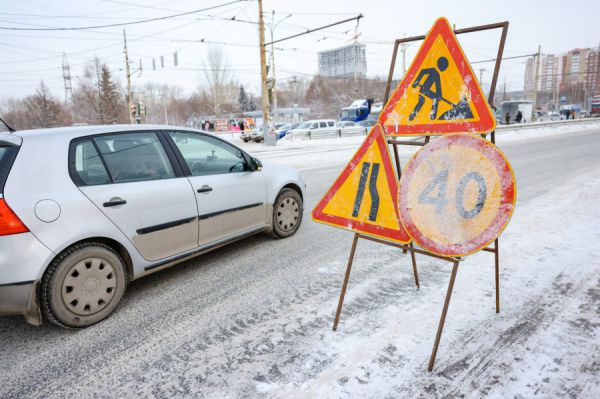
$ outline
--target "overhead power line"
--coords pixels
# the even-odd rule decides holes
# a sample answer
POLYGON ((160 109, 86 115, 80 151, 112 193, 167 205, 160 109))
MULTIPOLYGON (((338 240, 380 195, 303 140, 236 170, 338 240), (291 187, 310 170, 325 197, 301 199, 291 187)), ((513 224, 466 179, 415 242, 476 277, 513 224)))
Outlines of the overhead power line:
POLYGON ((307 34, 334 26, 354 20, 356 20, 358 24, 359 20, 364 17, 361 13, 358 16, 340 21, 320 27, 312 29, 307 30, 304 32, 293 35, 267 43, 263 44, 266 46, 283 41, 300 36, 307 34))
POLYGON ((0 29, 5 30, 30 31, 72 31, 93 29, 124 26, 144 23, 174 18, 206 11, 230 5, 246 1, 249 0, 235 0, 229 2, 201 9, 181 13, 160 17, 153 18, 142 20, 127 22, 102 25, 78 27, 47 27, 33 28, 11 27, 0 26, 0 29))

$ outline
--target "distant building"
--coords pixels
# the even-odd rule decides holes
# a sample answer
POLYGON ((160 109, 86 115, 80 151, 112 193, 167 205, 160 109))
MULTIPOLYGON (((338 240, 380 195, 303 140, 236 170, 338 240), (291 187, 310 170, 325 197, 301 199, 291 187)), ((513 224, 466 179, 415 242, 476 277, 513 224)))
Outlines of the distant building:
POLYGON ((319 74, 326 77, 345 78, 350 78, 365 77, 367 69, 366 60, 366 45, 361 43, 354 43, 342 47, 318 53, 319 74))
POLYGON ((538 61, 536 56, 527 59, 526 64, 524 88, 525 92, 532 92, 536 90, 536 86, 538 91, 550 91, 557 90, 560 80, 560 70, 559 68, 562 64, 562 60, 560 56, 542 54, 539 75, 539 79, 536 85, 535 78, 538 61))
POLYGON ((585 87, 588 97, 595 95, 600 95, 600 49, 594 49, 588 53, 586 57, 586 62, 585 87))
POLYGON ((527 98, 537 99, 537 105, 551 105, 558 108, 560 97, 566 98, 566 102, 584 104, 595 94, 600 94, 600 49, 577 48, 560 55, 544 54, 541 58, 539 74, 536 79, 538 64, 537 55, 527 59, 524 77, 524 88, 527 98))

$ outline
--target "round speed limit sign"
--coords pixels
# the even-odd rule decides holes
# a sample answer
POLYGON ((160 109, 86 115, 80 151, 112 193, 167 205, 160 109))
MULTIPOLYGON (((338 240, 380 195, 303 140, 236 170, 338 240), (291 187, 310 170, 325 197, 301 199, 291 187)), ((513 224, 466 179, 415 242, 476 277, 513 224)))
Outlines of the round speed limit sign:
POLYGON ((418 245, 432 253, 443 256, 463 256, 477 251, 485 247, 498 237, 507 224, 513 212, 516 199, 516 188, 513 170, 502 152, 492 143, 479 137, 465 134, 457 134, 444 136, 431 142, 418 151, 410 161, 401 177, 400 184, 399 209, 402 222, 408 233, 418 245))

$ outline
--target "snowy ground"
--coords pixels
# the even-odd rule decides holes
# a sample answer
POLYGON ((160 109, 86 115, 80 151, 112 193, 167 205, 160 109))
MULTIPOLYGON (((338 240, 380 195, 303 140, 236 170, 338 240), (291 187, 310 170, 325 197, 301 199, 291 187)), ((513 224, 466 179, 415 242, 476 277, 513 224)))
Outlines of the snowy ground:
MULTIPOLYGON (((286 144, 272 148, 250 144, 246 146, 260 158, 300 166, 308 184, 305 219, 297 236, 277 241, 258 236, 132 283, 124 302, 109 320, 82 331, 65 331, 50 326, 30 327, 18 318, 0 318, 0 397, 57 397, 344 398, 486 397, 493 398, 600 398, 600 261, 597 257, 600 238, 600 126, 556 129, 538 129, 499 133, 496 140, 516 169, 518 192, 517 210, 501 239, 501 314, 494 313, 494 257, 487 253, 474 254, 461 263, 434 371, 427 373, 427 365, 447 287, 451 264, 418 255, 421 290, 414 287, 409 257, 390 247, 360 240, 338 332, 330 331, 353 234, 309 221, 309 213, 355 150, 363 138, 338 139, 286 144)), ((402 150, 403 165, 411 152, 402 150)))

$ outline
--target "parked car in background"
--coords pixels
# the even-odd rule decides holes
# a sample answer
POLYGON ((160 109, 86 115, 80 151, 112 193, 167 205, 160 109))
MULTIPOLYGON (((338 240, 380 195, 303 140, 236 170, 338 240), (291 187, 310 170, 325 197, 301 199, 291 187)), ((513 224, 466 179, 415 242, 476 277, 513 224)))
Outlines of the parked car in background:
POLYGON ((253 133, 255 134, 256 131, 262 129, 262 126, 258 126, 253 129, 247 129, 240 133, 240 139, 244 141, 245 142, 253 141, 254 139, 253 133))
POLYGON ((302 123, 295 128, 291 130, 289 135, 293 138, 295 136, 302 137, 306 137, 310 138, 311 134, 319 134, 319 132, 328 132, 337 131, 336 125, 334 120, 330 119, 321 119, 319 120, 310 120, 302 123))
MULTIPOLYGON (((254 129, 251 134, 251 136, 252 140, 258 143, 260 142, 264 142, 264 133, 261 125, 260 129, 254 129)), ((279 124, 275 124, 275 130, 284 125, 283 123, 277 123, 279 124)))
POLYGON ((286 135, 290 130, 295 128, 298 127, 299 123, 295 123, 291 124, 285 124, 280 126, 276 131, 278 140, 281 139, 286 136, 286 135))
POLYGON ((98 126, 45 129, 0 133, 0 315, 22 315, 29 324, 40 325, 43 319, 63 327, 80 328, 94 324, 108 317, 120 302, 130 281, 257 233, 266 232, 278 238, 289 237, 296 232, 302 221, 305 184, 297 170, 281 165, 263 164, 239 148, 211 134, 187 128, 147 125, 106 125, 98 126))
POLYGON ((359 126, 356 122, 352 121, 338 121, 336 124, 336 126, 341 128, 350 127, 354 127, 359 126))
POLYGON ((358 123, 361 126, 365 127, 365 129, 370 130, 370 128, 378 123, 378 121, 376 120, 370 119, 366 119, 368 120, 364 120, 358 123))

